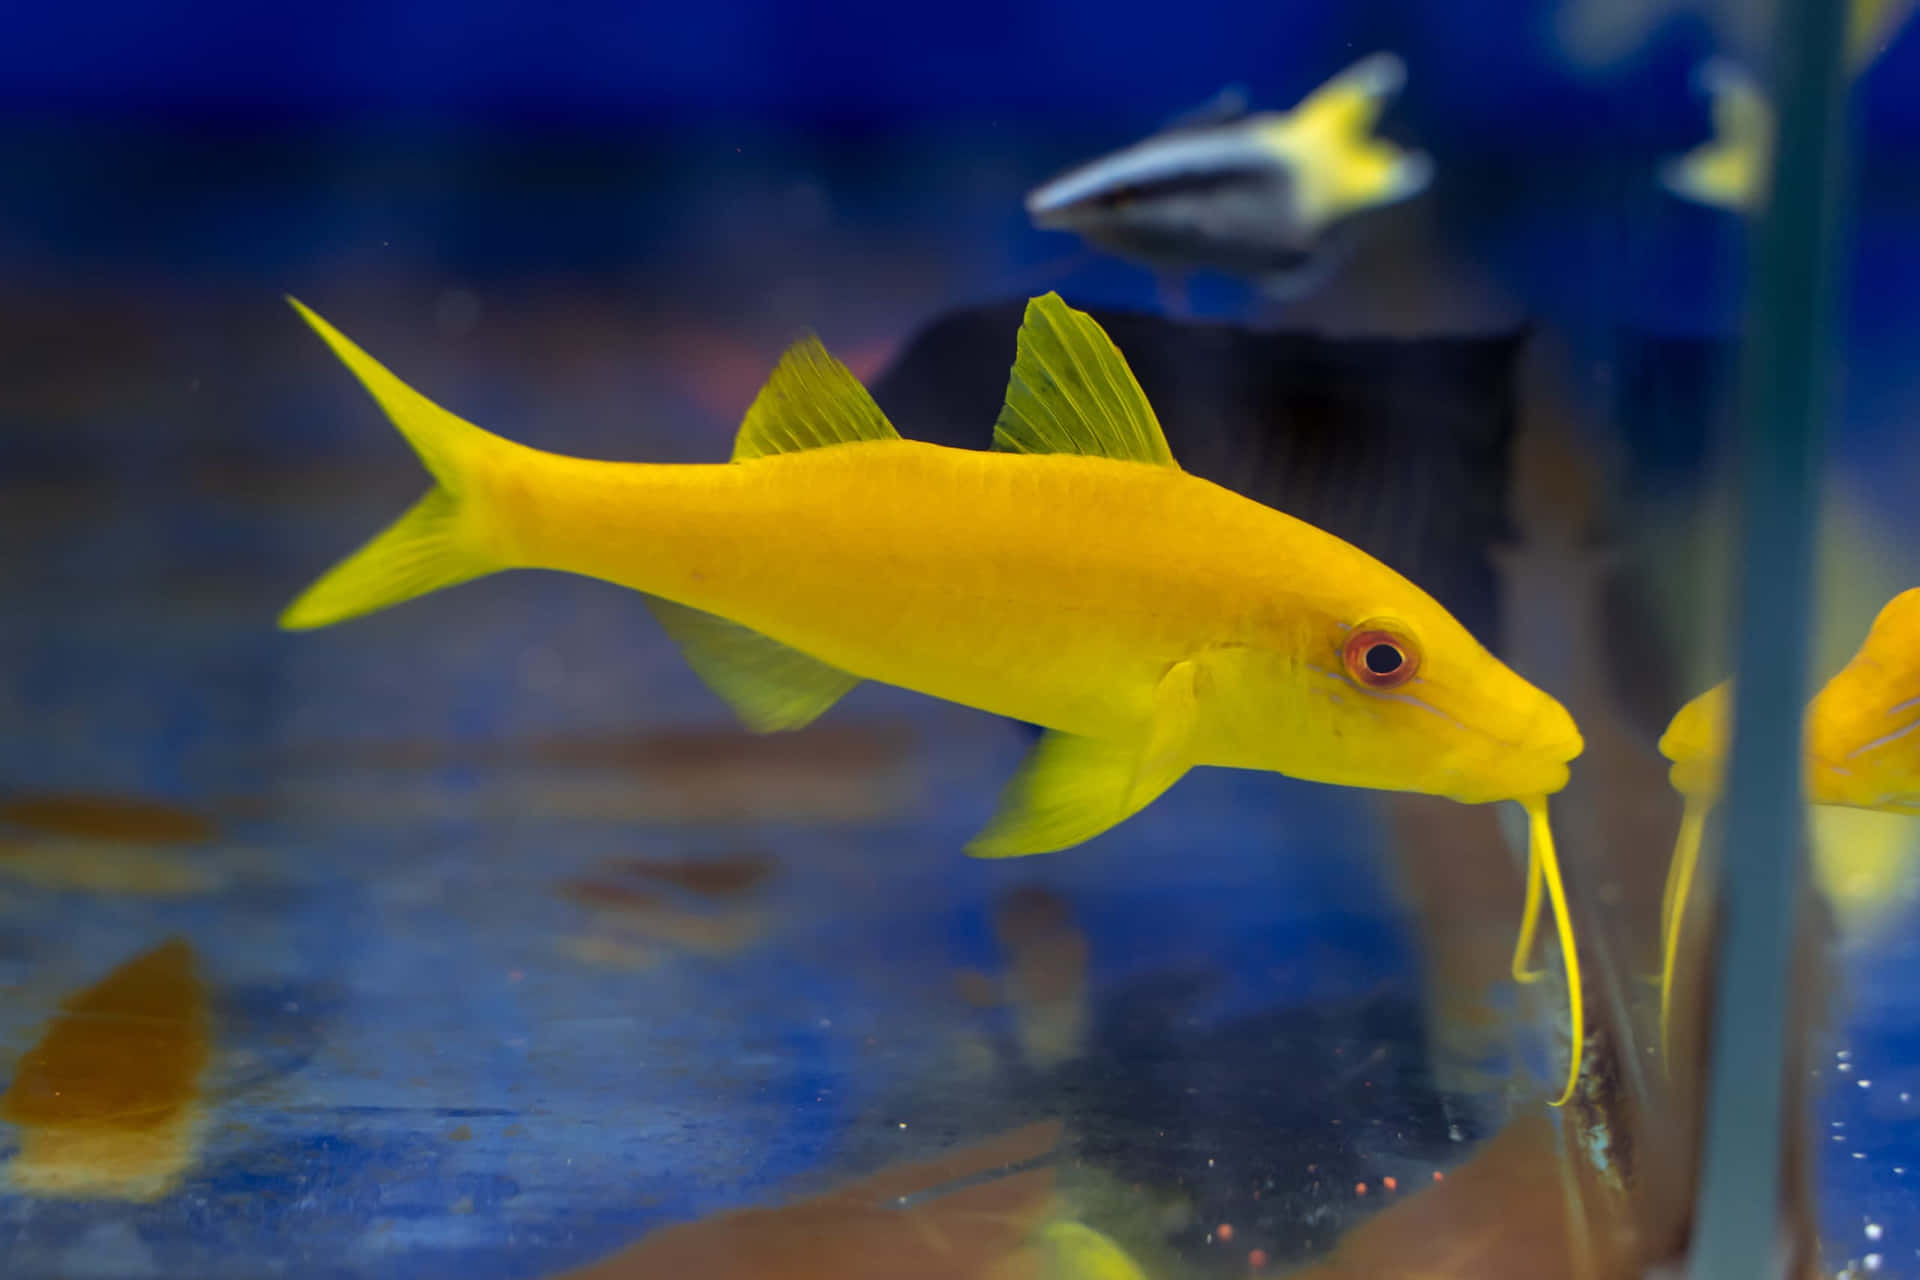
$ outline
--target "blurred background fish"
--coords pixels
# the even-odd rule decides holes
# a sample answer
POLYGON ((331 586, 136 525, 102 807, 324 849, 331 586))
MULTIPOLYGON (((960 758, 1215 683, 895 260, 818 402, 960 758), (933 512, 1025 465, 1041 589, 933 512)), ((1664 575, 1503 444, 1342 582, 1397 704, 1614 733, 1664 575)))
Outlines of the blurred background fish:
POLYGON ((1395 54, 1380 52, 1330 79, 1289 112, 1247 114, 1244 94, 1232 89, 1148 139, 1080 166, 1028 193, 1026 206, 1037 227, 1074 231, 1095 245, 1172 275, 1205 268, 1249 278, 1278 299, 1300 296, 1326 279, 1342 250, 1334 238, 1359 213, 1412 198, 1428 186, 1434 166, 1426 154, 1404 150, 1372 132, 1379 116, 1405 83, 1405 66, 1395 54))
MULTIPOLYGON (((1735 58, 1717 55, 1695 68, 1694 87, 1710 101, 1712 138, 1661 166, 1662 185, 1681 198, 1735 212, 1752 212, 1761 204, 1772 165, 1772 144, 1775 122, 1771 100, 1759 81, 1735 58)), ((1849 63, 1856 77, 1863 74, 1894 37, 1912 9, 1911 0, 1855 0, 1850 10, 1849 63)), ((1748 12, 1763 12, 1767 6, 1748 6, 1748 12)))
POLYGON ((1696 68, 1695 84, 1711 103, 1713 137, 1690 151, 1665 163, 1660 173, 1663 183, 1675 196, 1735 212, 1752 211, 1762 199, 1765 181, 1770 171, 1774 118, 1771 103, 1751 76, 1730 60, 1715 58, 1696 68))

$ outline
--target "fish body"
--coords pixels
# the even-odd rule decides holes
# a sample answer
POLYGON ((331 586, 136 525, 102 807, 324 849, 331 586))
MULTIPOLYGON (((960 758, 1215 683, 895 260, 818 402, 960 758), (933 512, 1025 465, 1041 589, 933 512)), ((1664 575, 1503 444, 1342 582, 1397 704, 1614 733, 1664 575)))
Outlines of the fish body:
MULTIPOLYGON (((552 568, 640 590, 699 675, 755 730, 809 724, 861 680, 877 680, 1045 727, 991 824, 968 848, 977 856, 1013 856, 1069 848, 1125 820, 1199 764, 1261 769, 1339 785, 1430 793, 1470 803, 1517 799, 1532 816, 1528 920, 1515 973, 1530 946, 1542 885, 1550 895, 1568 974, 1575 1047, 1581 1043, 1577 956, 1546 819, 1546 796, 1564 786, 1582 738, 1563 706, 1504 666, 1427 593, 1379 561, 1325 532, 1180 470, 1127 362, 1094 321, 1049 294, 1030 303, 991 453, 903 441, 857 381, 811 340, 792 347, 746 415, 730 464, 698 466, 609 463, 554 456, 492 436, 429 402, 309 310, 299 310, 384 407, 439 483, 399 521, 312 586, 281 617, 291 630, 323 626, 508 567, 552 568)), ((1563 1101, 1579 1071, 1576 1048, 1563 1101)))
POLYGON ((1878 614, 1858 654, 1823 686, 1810 708, 1807 725, 1807 785, 1811 802, 1920 816, 1920 690, 1920 587, 1896 595, 1878 614))
MULTIPOLYGON (((1276 771, 1340 785, 1373 786, 1380 774, 1367 754, 1342 749, 1357 734, 1275 733, 1275 726, 1326 724, 1332 705, 1368 716, 1375 700, 1349 689, 1330 640, 1355 621, 1388 617, 1463 653, 1474 668, 1495 661, 1428 596, 1396 573, 1320 530, 1179 470, 1105 458, 966 451, 898 439, 787 454, 739 465, 685 466, 586 463, 518 449, 501 454, 491 476, 494 556, 502 564, 590 575, 732 620, 844 672, 1089 738, 1140 736, 1152 718, 1155 691, 1170 666, 1192 661, 1210 689, 1191 732, 1194 763, 1276 771)), ((1487 710, 1499 726, 1456 748, 1422 753, 1422 720, 1404 720, 1406 756, 1418 787, 1472 802, 1512 794, 1500 753, 1542 730, 1571 745, 1569 726, 1513 679, 1508 696, 1487 710)), ((1475 695, 1443 659, 1427 665, 1414 694, 1439 722, 1475 695)), ((1528 787, 1551 791, 1564 781, 1564 761, 1548 759, 1528 787)))
POLYGON ((1424 154, 1406 152, 1370 133, 1379 113, 1404 84, 1404 65, 1393 54, 1376 54, 1333 78, 1290 112, 1240 114, 1226 95, 1188 120, 1072 170, 1030 192, 1026 207, 1038 227, 1073 231, 1114 254, 1166 269, 1209 268, 1261 281, 1276 291, 1289 292, 1311 278, 1327 231, 1355 213, 1408 199, 1426 188, 1433 166, 1424 154))

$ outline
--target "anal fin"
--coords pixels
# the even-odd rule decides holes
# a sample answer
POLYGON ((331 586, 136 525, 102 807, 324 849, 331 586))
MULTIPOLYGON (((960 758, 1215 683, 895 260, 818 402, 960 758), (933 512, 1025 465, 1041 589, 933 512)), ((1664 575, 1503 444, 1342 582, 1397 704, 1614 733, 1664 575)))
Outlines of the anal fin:
POLYGON ((1155 690, 1153 712, 1144 740, 1110 741, 1050 731, 1036 745, 1004 793, 999 811, 986 829, 969 844, 967 852, 976 857, 1000 858, 1056 851, 1084 842, 1125 820, 1158 798, 1191 767, 1189 747, 1197 716, 1196 663, 1186 660, 1171 667, 1155 690))
POLYGON ((860 682, 859 678, 730 620, 650 595, 647 604, 703 682, 730 705, 748 729, 762 733, 801 728, 818 717, 860 682))

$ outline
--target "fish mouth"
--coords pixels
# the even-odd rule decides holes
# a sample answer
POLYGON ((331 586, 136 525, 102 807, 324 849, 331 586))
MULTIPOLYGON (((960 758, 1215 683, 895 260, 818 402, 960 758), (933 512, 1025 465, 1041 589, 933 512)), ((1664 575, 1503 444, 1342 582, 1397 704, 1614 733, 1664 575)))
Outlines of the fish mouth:
POLYGON ((1575 750, 1564 754, 1557 753, 1536 758, 1524 766, 1514 769, 1504 781, 1501 794, 1494 799, 1516 799, 1554 794, 1565 788, 1571 777, 1569 762, 1579 752, 1575 750))
POLYGON ((1554 794, 1570 782, 1570 763, 1584 751, 1584 739, 1569 714, 1556 702, 1548 702, 1514 743, 1495 744, 1489 763, 1488 784, 1476 798, 1480 801, 1505 800, 1554 794))
POLYGON ((1584 738, 1572 717, 1558 701, 1543 696, 1542 702, 1521 738, 1523 749, 1539 759, 1563 765, 1578 757, 1585 750, 1584 738))

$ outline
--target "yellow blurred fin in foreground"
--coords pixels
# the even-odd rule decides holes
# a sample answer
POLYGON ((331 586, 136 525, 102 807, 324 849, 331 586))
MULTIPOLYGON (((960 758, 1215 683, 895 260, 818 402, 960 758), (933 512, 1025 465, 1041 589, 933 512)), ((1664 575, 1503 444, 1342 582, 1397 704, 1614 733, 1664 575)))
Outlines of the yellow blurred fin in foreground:
POLYGON ((1048 1268, 1044 1274, 1047 1280, 1147 1280, 1145 1273, 1121 1247, 1102 1233, 1077 1221, 1064 1220, 1051 1223, 1041 1231, 1041 1242, 1048 1254, 1048 1268))
MULTIPOLYGON (((1883 815, 1920 815, 1920 625, 1920 587, 1900 592, 1879 610, 1856 654, 1813 696, 1804 713, 1802 770, 1806 801, 1814 807, 1810 827, 1814 881, 1833 902, 1844 926, 1871 919, 1871 908, 1885 902, 1912 859, 1910 835, 1877 821, 1883 815)), ((1733 682, 1725 680, 1681 707, 1660 740, 1659 749, 1671 762, 1670 783, 1686 802, 1667 878, 1662 917, 1661 1027, 1663 1047, 1670 1047, 1674 973, 1690 892, 1697 875, 1706 816, 1718 801, 1729 747, 1733 682)))
POLYGON ((1405 66, 1397 55, 1384 52, 1367 57, 1323 84, 1291 111, 1262 128, 1262 140, 1269 149, 1291 162, 1296 208, 1303 226, 1320 229, 1357 210, 1406 199, 1424 189, 1432 177, 1432 162, 1424 153, 1407 151, 1371 132, 1386 104, 1405 85, 1405 66))

